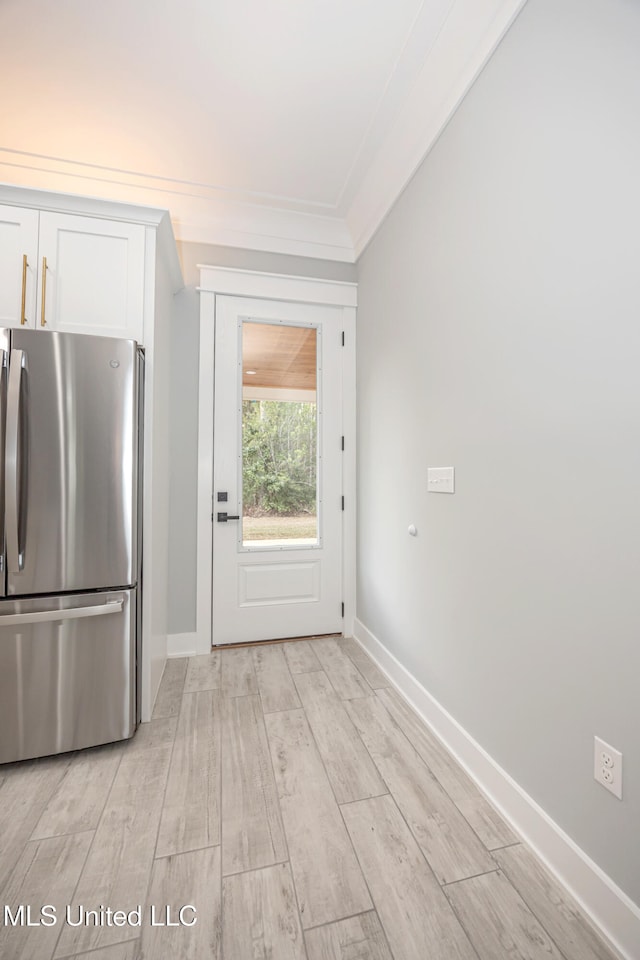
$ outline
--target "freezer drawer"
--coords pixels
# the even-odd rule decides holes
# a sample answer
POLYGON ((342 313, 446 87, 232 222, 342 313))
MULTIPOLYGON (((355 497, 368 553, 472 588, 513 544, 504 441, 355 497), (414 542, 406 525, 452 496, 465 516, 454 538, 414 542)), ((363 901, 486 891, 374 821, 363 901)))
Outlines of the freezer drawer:
POLYGON ((49 755, 132 737, 136 726, 136 590, 22 600, 0 600, 0 763, 49 755))

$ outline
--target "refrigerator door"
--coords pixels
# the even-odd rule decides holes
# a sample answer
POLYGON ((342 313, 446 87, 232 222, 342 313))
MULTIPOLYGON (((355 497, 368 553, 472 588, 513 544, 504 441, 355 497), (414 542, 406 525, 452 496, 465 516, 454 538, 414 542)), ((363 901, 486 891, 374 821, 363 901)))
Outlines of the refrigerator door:
POLYGON ((0 763, 33 758, 127 738, 133 735, 136 726, 135 659, 136 591, 109 591, 76 596, 0 601, 0 763))
POLYGON ((131 585, 137 581, 137 381, 136 342, 55 332, 12 330, 6 408, 5 473, 5 509, 7 596, 68 592, 131 585))

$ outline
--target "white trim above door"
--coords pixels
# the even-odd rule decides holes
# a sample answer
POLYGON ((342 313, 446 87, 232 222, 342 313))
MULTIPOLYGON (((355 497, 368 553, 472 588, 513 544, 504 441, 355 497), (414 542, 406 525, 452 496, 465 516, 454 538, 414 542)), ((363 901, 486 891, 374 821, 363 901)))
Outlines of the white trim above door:
POLYGON ((292 303, 330 305, 341 309, 344 332, 342 430, 344 437, 343 474, 343 488, 345 500, 342 555, 344 614, 344 635, 352 635, 355 612, 355 533, 356 511, 355 466, 355 325, 357 288, 355 284, 207 266, 200 266, 200 291, 201 297, 200 320, 197 537, 197 595, 196 652, 204 654, 218 641, 212 635, 212 560, 214 503, 213 496, 214 366, 216 299, 221 296, 250 297, 292 303))

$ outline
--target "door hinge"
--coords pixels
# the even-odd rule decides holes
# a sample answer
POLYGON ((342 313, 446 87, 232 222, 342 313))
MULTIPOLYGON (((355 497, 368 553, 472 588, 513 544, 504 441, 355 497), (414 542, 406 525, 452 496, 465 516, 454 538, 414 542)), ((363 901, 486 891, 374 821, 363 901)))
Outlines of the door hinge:
POLYGON ((343 512, 345 508, 345 501, 344 494, 341 498, 341 508, 343 512))
POLYGON ((345 335, 344 331, 342 331, 341 337, 341 341, 343 348, 345 344, 345 335))
POLYGON ((341 450, 344 451, 345 447, 345 439, 343 435, 341 438, 341 450))
POLYGON ((344 618, 345 612, 345 606, 343 601, 341 604, 341 614, 342 618, 344 618))

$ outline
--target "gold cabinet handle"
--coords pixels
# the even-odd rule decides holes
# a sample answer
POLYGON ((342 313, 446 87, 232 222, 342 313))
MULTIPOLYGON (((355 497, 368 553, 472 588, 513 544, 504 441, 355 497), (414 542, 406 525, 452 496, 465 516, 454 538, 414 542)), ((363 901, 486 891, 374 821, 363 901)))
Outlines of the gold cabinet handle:
POLYGON ((47 258, 43 256, 42 267, 42 288, 41 311, 41 327, 46 327, 46 317, 45 313, 46 305, 46 284, 47 258))
POLYGON ((25 325, 26 321, 25 311, 26 307, 26 289, 27 275, 28 259, 26 254, 23 254, 23 261, 22 284, 21 311, 21 317, 20 321, 21 325, 25 325))

